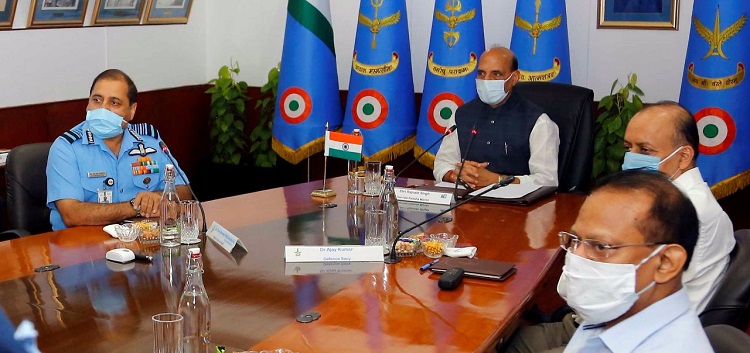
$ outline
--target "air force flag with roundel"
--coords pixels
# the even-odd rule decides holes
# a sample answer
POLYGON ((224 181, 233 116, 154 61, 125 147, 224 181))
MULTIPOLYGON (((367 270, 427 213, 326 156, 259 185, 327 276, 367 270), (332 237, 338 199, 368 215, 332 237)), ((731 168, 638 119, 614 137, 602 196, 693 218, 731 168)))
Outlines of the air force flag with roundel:
POLYGON ((276 107, 274 116, 272 146, 279 156, 291 163, 295 164, 315 153, 321 152, 323 148, 326 122, 333 130, 341 126, 342 116, 335 57, 333 34, 330 18, 330 9, 328 0, 289 0, 276 107))
POLYGON ((408 27, 405 0, 361 0, 352 64, 351 76, 343 126, 343 131, 348 133, 356 128, 360 129, 364 138, 363 155, 366 160, 376 160, 387 162, 413 149, 416 123, 414 95, 408 27))
MULTIPOLYGON (((449 0, 444 3, 437 0, 435 6, 423 93, 417 129, 415 156, 419 155, 444 133, 447 128, 455 124, 454 111, 464 103, 476 98, 476 70, 479 57, 485 50, 481 0, 449 0)), ((432 168, 439 143, 419 159, 421 163, 432 168)))
POLYGON ((510 49, 514 52, 518 60, 521 77, 520 81, 541 81, 565 83, 571 84, 570 60, 565 0, 526 0, 517 2, 510 49))
POLYGON ((717 198, 726 196, 750 184, 750 105, 746 102, 750 94, 750 85, 745 74, 745 66, 750 60, 750 30, 747 23, 750 1, 709 0, 695 1, 691 21, 691 26, 679 101, 694 114, 698 127, 700 143, 697 163, 704 178, 717 198))

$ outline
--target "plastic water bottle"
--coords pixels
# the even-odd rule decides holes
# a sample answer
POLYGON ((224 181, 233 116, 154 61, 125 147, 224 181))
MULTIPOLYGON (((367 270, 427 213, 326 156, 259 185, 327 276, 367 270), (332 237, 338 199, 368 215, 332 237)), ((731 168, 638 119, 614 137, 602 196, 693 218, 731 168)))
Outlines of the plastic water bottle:
POLYGON ((211 317, 209 300, 202 279, 203 269, 200 248, 189 248, 189 258, 187 281, 183 292, 180 301, 178 313, 183 316, 183 353, 207 353, 210 343, 210 319, 211 317))
POLYGON ((395 192, 395 187, 396 181, 393 166, 389 165, 385 165, 384 188, 381 198, 381 206, 386 214, 386 236, 385 251, 390 253, 391 246, 396 239, 399 231, 399 210, 398 203, 395 192))
POLYGON ((181 241, 180 236, 180 227, 179 223, 180 209, 180 201, 175 186, 175 173, 173 164, 166 164, 165 169, 165 186, 160 203, 160 216, 159 220, 160 230, 160 241, 161 245, 170 247, 179 246, 181 241))
MULTIPOLYGON (((358 161, 350 160, 348 162, 348 193, 353 194, 362 194, 364 191, 364 166, 361 160, 358 161)), ((353 129, 353 136, 361 136, 361 133, 359 129, 353 129)))

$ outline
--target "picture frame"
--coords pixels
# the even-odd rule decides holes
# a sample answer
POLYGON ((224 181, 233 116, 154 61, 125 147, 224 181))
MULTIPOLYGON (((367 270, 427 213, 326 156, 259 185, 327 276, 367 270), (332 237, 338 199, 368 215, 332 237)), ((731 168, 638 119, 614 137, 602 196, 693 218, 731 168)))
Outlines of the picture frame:
POLYGON ((135 25, 140 24, 143 13, 147 0, 96 0, 91 25, 96 26, 127 25, 135 25))
POLYGON ((0 0, 0 30, 11 29, 12 27, 16 7, 17 3, 17 0, 0 0))
POLYGON ((679 16, 679 0, 598 0, 598 19, 597 28, 641 29, 655 29, 678 30, 679 16))
POLYGON ((83 26, 85 14, 87 8, 88 0, 32 0, 28 20, 28 28, 59 27, 72 27, 83 26))
POLYGON ((189 18, 190 10, 192 6, 193 0, 149 0, 144 21, 145 24, 186 24, 189 18))

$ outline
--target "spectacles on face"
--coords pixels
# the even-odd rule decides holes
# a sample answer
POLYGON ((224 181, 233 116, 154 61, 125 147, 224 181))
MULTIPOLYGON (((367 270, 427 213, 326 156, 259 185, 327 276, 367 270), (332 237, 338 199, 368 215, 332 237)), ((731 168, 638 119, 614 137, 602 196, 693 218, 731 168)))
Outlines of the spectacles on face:
POLYGON ((562 231, 558 233, 558 235, 561 249, 571 252, 575 252, 578 248, 580 244, 583 244, 586 255, 592 259, 597 260, 604 260, 611 256, 618 249, 626 247, 639 246, 653 246, 667 243, 661 242, 634 244, 612 245, 596 240, 581 240, 578 236, 568 232, 562 231))

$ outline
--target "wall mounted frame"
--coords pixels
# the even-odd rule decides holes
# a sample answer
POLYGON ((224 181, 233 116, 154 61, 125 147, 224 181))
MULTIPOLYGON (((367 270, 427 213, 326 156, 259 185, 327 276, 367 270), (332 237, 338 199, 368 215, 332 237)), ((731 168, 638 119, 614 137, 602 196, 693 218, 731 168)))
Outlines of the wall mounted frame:
POLYGON ((96 0, 91 25, 98 26, 123 25, 135 25, 140 24, 143 13, 147 0, 96 0))
POLYGON ((679 0, 598 0, 598 17, 597 28, 644 29, 660 29, 677 30, 679 17, 679 0))
POLYGON ((28 23, 28 28, 59 27, 78 27, 83 25, 88 0, 32 0, 29 14, 28 23))
POLYGON ((17 3, 17 0, 0 0, 0 30, 11 29, 12 27, 14 16, 17 3))
POLYGON ((149 4, 147 8, 144 23, 149 24, 184 24, 188 22, 189 15, 193 0, 149 0, 149 4))

